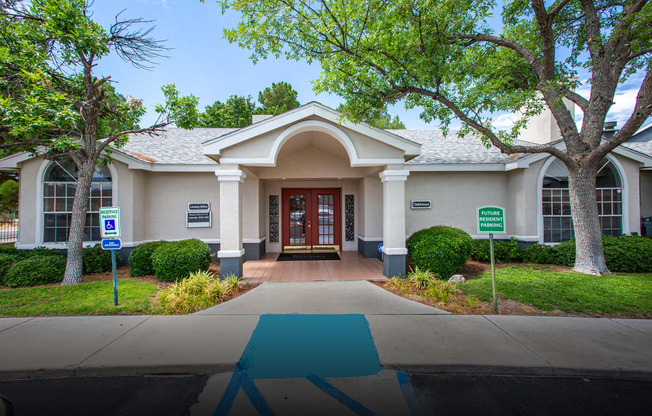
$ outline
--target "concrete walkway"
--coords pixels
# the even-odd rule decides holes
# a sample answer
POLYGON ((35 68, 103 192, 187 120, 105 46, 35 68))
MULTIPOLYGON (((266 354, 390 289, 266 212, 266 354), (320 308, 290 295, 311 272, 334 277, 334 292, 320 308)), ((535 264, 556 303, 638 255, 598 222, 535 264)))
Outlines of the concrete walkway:
POLYGON ((371 284, 360 282, 342 282, 337 287, 331 283, 316 282, 312 283, 267 283, 232 301, 196 314, 185 316, 139 316, 8 318, 0 319, 0 378, 35 377, 87 374, 213 373, 234 371, 263 313, 284 314, 363 314, 368 323, 381 365, 386 368, 418 373, 462 373, 630 377, 652 379, 652 320, 591 319, 581 318, 447 315, 436 309, 394 297, 371 284))
POLYGON ((448 312, 415 302, 393 294, 367 281, 317 281, 315 282, 292 282, 264 283, 250 292, 231 301, 198 312, 199 315, 250 315, 273 314, 355 314, 376 315, 380 314, 403 315, 416 315, 451 314, 448 312))

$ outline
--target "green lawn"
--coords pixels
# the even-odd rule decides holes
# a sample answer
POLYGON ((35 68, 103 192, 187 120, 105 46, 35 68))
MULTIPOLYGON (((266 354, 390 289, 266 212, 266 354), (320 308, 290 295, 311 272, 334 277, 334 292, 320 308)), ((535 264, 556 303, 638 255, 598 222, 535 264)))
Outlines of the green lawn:
POLYGON ((0 290, 0 316, 40 316, 63 315, 103 315, 126 314, 148 314, 157 313, 152 307, 152 297, 158 292, 158 286, 152 283, 140 281, 133 279, 118 279, 119 306, 114 306, 113 291, 113 281, 106 281, 85 283, 69 286, 56 286, 23 288, 4 290, 0 290))
MULTIPOLYGON (((543 310, 557 309, 568 312, 581 312, 611 314, 618 313, 652 316, 652 274, 620 274, 609 276, 593 276, 567 271, 556 271, 546 266, 512 266, 496 270, 497 290, 502 297, 533 305, 543 310)), ((480 300, 491 301, 491 272, 485 272, 477 278, 459 286, 465 294, 477 296, 480 300)))

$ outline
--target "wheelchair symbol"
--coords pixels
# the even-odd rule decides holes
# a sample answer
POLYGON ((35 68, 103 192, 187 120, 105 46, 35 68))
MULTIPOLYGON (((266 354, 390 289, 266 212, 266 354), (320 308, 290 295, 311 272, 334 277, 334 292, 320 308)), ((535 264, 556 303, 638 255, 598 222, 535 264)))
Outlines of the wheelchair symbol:
POLYGON ((105 220, 105 230, 110 231, 116 230, 115 229, 115 220, 111 219, 109 220, 105 220))

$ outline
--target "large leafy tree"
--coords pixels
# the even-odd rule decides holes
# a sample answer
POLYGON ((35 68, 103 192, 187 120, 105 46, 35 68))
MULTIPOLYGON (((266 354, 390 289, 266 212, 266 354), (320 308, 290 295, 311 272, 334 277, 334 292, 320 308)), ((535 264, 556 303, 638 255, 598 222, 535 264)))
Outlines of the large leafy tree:
POLYGON ((33 0, 26 4, 15 0, 0 0, 0 147, 10 151, 27 151, 53 159, 68 157, 75 163, 78 171, 78 179, 72 211, 68 247, 68 258, 63 284, 73 284, 81 281, 83 236, 92 178, 98 164, 109 162, 111 150, 124 144, 130 133, 155 133, 173 121, 182 127, 190 127, 197 120, 196 97, 180 97, 173 85, 164 87, 167 103, 159 107, 161 119, 151 127, 139 128, 138 123, 145 110, 140 100, 126 98, 115 91, 108 76, 96 76, 94 71, 98 61, 112 52, 139 68, 146 68, 166 50, 163 45, 149 36, 152 28, 143 27, 143 19, 122 19, 117 15, 115 23, 106 30, 91 19, 87 3, 82 0, 33 0))
POLYGON ((289 83, 282 81, 277 83, 273 83, 258 94, 258 101, 264 106, 258 110, 258 114, 266 114, 277 115, 300 106, 300 104, 297 98, 298 93, 292 87, 289 83))
POLYGON ((205 107, 205 112, 200 114, 201 124, 204 127, 241 128, 252 124, 252 115, 257 114, 261 114, 276 115, 297 107, 300 105, 297 99, 298 94, 289 83, 282 81, 278 83, 274 83, 258 93, 258 100, 262 105, 262 107, 257 106, 251 96, 246 96, 233 95, 224 103, 218 100, 212 104, 205 107))
POLYGON ((233 95, 224 103, 217 101, 211 105, 205 107, 205 112, 200 115, 201 123, 202 127, 214 127, 241 128, 251 124, 252 116, 256 111, 256 104, 250 96, 243 96, 233 95))
POLYGON ((576 242, 576 271, 595 274, 609 273, 604 260, 595 191, 595 177, 601 159, 631 136, 652 113, 652 74, 650 70, 652 51, 652 7, 647 0, 513 0, 498 4, 491 0, 225 0, 220 2, 224 8, 239 11, 242 17, 238 26, 225 32, 228 39, 252 50, 253 60, 272 56, 320 62, 322 71, 315 90, 333 92, 345 98, 352 118, 363 119, 367 113, 388 103, 404 100, 408 108, 421 107, 421 117, 427 121, 438 119, 446 129, 454 118, 462 121, 462 133, 475 130, 487 145, 493 145, 506 154, 527 153, 550 153, 568 167, 571 205, 576 242), (554 144, 527 145, 515 144, 514 139, 528 117, 541 112, 545 106, 551 111, 560 129, 563 141, 561 147, 554 144), (631 115, 619 131, 608 139, 602 137, 603 124, 617 92, 626 80, 638 83, 639 91, 631 115), (491 116, 500 112, 521 110, 524 116, 509 133, 497 131, 492 125, 491 116), (570 99, 584 114, 582 126, 578 129, 571 112, 562 102, 570 99), (588 77, 590 88, 588 98, 575 92, 578 77, 588 77), (497 31, 491 29, 490 18, 502 12, 502 28, 497 31))

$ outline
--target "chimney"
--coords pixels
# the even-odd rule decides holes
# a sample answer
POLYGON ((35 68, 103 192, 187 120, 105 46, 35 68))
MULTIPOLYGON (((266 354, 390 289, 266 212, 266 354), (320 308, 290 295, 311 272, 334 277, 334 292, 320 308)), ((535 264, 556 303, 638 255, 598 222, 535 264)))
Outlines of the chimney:
POLYGON ((274 116, 272 115, 259 114, 255 114, 253 115, 252 116, 252 124, 255 124, 262 121, 270 118, 274 116))
POLYGON ((607 121, 609 122, 605 122, 603 130, 603 136, 607 139, 611 137, 616 133, 617 129, 616 130, 617 122, 615 121, 607 121))

